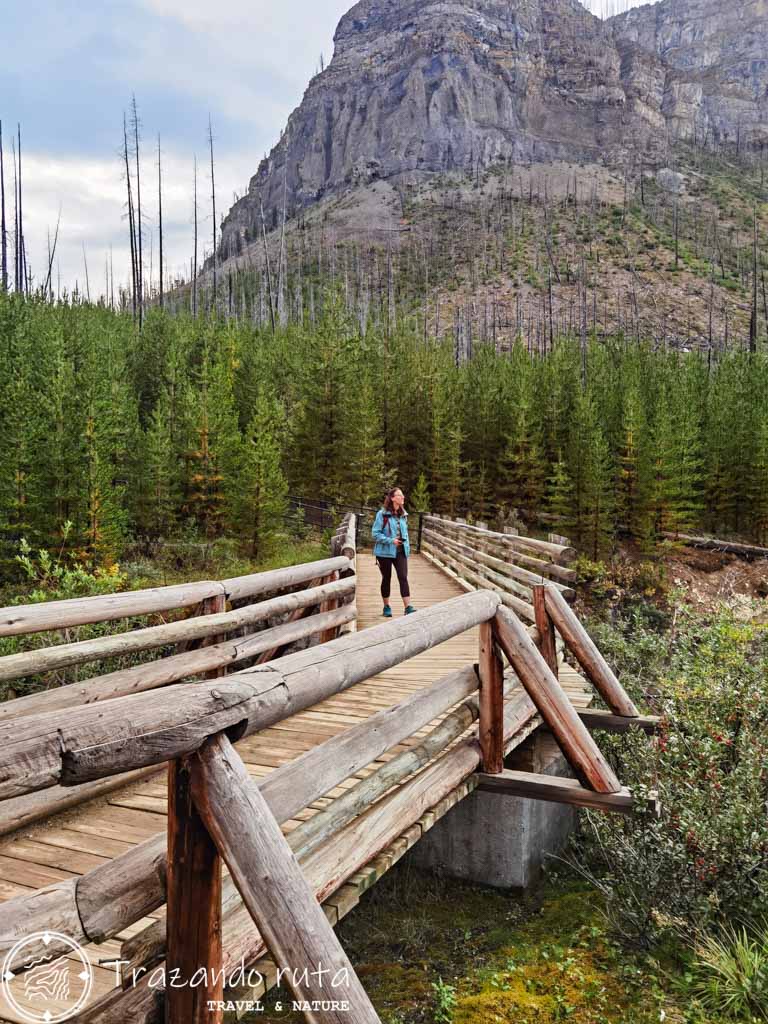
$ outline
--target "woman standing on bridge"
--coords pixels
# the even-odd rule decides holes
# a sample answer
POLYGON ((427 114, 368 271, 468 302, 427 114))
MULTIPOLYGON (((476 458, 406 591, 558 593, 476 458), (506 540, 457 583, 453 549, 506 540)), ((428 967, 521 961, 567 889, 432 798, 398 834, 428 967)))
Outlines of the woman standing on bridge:
POLYGON ((404 508, 405 500, 403 492, 400 488, 394 488, 386 494, 383 508, 378 511, 373 526, 372 532, 375 543, 374 552, 382 577, 381 592, 384 603, 383 616, 392 617, 392 609, 389 601, 391 590, 391 580, 393 567, 396 572, 406 615, 416 611, 411 603, 410 590, 408 578, 408 561, 410 554, 410 544, 408 530, 408 514, 404 508))

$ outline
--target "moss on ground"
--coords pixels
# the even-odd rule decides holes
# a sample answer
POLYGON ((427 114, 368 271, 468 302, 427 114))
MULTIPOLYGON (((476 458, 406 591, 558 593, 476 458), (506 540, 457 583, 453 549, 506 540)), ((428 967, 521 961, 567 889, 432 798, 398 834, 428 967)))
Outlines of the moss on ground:
MULTIPOLYGON (((669 991, 671 966, 662 970, 656 963, 622 950, 608 937, 595 890, 571 881, 550 881, 533 897, 480 888, 419 873, 401 864, 365 897, 360 907, 350 914, 340 928, 340 936, 384 1024, 554 1024, 646 1024, 684 1019, 669 991)), ((265 1011, 248 1017, 249 1024, 300 1024, 301 1018, 287 1011, 292 999, 285 989, 267 996, 265 1011)))

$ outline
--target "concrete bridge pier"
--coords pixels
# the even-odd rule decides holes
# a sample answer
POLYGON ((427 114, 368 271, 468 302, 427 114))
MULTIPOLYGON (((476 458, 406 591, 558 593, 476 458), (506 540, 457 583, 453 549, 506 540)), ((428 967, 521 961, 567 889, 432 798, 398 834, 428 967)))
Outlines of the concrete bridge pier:
MULTIPOLYGON (((465 881, 501 888, 526 889, 536 883, 547 855, 560 853, 576 824, 576 810, 567 806, 494 793, 476 791, 457 805, 431 829, 409 854, 415 866, 440 872, 465 881)), ((573 775, 552 736, 539 730, 510 754, 506 761, 507 768, 565 777, 573 775)))

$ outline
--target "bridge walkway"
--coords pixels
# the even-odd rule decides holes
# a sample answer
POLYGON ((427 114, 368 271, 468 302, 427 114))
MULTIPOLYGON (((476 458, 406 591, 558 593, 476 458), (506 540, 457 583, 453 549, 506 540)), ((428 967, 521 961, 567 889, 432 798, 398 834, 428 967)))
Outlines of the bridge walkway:
MULTIPOLYGON (((83 873, 143 842, 166 827, 167 802, 165 774, 160 773, 0 839, 0 902, 83 873)), ((452 671, 478 661, 479 628, 464 633, 412 659, 238 743, 238 749, 252 777, 261 777, 342 731, 393 705, 452 671)), ((361 894, 419 838, 420 834, 468 792, 466 786, 410 830, 411 840, 399 841, 373 861, 371 867, 353 877, 323 905, 334 923, 357 904, 361 894)), ((410 573, 414 603, 422 608, 446 601, 466 591, 461 584, 421 555, 412 555, 410 573)), ((357 559, 357 629, 365 629, 383 622, 378 570, 371 552, 361 552, 357 559)), ((115 988, 116 970, 106 961, 119 958, 121 942, 152 922, 146 917, 106 943, 87 947, 94 970, 93 1002, 115 988)), ((434 727, 435 722, 283 825, 286 833, 387 761, 434 727)), ((592 699, 589 684, 575 671, 563 665, 561 681, 576 706, 588 706, 592 699)), ((0 1020, 24 1022, 0 997, 0 1020)), ((394 593, 392 603, 396 615, 402 614, 402 605, 394 593)))

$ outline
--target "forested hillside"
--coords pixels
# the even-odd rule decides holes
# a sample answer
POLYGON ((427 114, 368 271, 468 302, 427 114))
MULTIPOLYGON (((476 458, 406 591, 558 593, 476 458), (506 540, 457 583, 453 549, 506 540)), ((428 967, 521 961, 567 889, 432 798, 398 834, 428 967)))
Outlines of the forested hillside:
POLYGON ((42 546, 61 545, 64 523, 71 522, 65 546, 72 552, 104 565, 118 558, 127 540, 190 534, 211 538, 234 533, 251 552, 259 553, 281 523, 288 492, 365 504, 378 501, 384 483, 399 480, 411 495, 411 506, 492 519, 518 513, 533 524, 542 513, 550 514, 592 554, 606 553, 621 533, 651 547, 665 530, 704 529, 768 541, 768 358, 764 351, 675 352, 619 336, 586 344, 563 336, 541 353, 521 340, 512 345, 477 344, 470 359, 457 361, 453 342, 425 338, 421 322, 404 316, 378 328, 347 311, 341 291, 323 290, 303 322, 272 326, 150 311, 140 331, 132 318, 95 305, 54 305, 13 295, 0 297, 0 521, 6 574, 21 537, 42 546))

